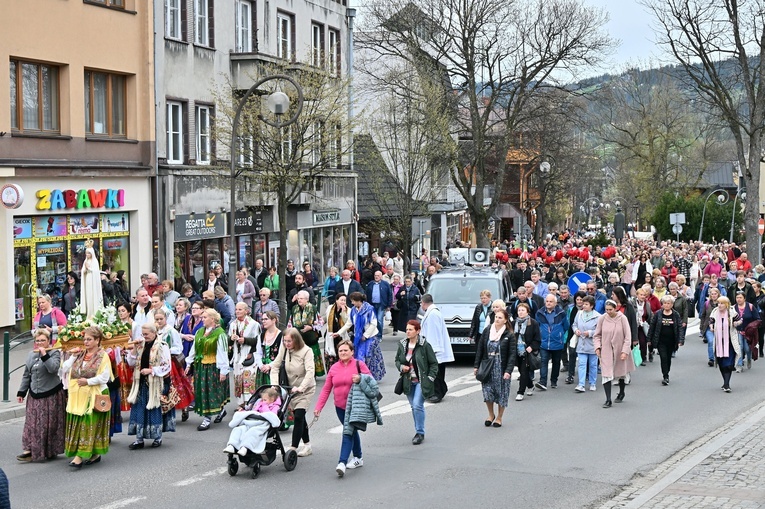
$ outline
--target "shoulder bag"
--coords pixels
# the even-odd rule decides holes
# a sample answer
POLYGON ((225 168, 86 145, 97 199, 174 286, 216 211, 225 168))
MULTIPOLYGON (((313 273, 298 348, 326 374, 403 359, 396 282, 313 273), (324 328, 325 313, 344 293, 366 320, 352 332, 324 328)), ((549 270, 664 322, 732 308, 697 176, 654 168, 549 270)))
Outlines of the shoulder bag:
POLYGON ((97 412, 106 413, 110 412, 112 405, 111 400, 109 395, 101 394, 95 395, 94 406, 93 410, 97 412))
POLYGON ((493 367, 495 360, 495 356, 489 356, 481 360, 480 364, 476 373, 476 378, 479 382, 483 383, 487 383, 491 380, 491 376, 493 367))

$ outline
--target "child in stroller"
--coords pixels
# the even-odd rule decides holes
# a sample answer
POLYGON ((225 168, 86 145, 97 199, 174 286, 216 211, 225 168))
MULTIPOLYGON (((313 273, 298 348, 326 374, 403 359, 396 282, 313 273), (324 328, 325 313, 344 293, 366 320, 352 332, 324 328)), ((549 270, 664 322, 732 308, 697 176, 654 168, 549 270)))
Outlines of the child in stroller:
POLYGON ((297 461, 297 453, 293 450, 285 450, 278 431, 286 415, 290 398, 290 388, 276 385, 264 385, 257 389, 243 408, 235 413, 229 426, 233 428, 224 452, 228 454, 228 471, 231 476, 237 475, 239 461, 253 468, 252 477, 257 477, 261 465, 269 465, 275 460, 277 451, 281 452, 286 470, 290 471, 295 468, 297 461))

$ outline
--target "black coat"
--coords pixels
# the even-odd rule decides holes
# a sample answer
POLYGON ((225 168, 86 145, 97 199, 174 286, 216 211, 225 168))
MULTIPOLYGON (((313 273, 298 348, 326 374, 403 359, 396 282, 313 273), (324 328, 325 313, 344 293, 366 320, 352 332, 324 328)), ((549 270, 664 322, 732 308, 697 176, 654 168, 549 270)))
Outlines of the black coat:
POLYGON ((421 294, 415 285, 412 285, 408 290, 405 285, 400 287, 395 296, 398 303, 399 313, 399 330, 405 331, 406 327, 406 324, 409 320, 417 318, 417 314, 420 306, 421 294))
MULTIPOLYGON (((502 373, 507 373, 512 374, 515 364, 516 359, 517 343, 515 337, 510 328, 508 323, 500 339, 500 356, 502 373)), ((490 327, 486 327, 476 345, 477 349, 474 364, 474 368, 478 368, 482 360, 488 358, 488 343, 489 339, 490 327)))
POLYGON ((526 281, 531 280, 531 273, 532 269, 527 267, 526 271, 522 271, 518 268, 514 269, 510 272, 510 280, 513 288, 516 289, 522 286, 526 281))
MULTIPOLYGON (((478 330, 480 323, 480 316, 483 310, 483 306, 480 302, 476 307, 471 321, 470 331, 469 329, 468 337, 473 338, 477 343, 482 334, 478 330)), ((491 303, 490 303, 487 317, 488 321, 487 327, 494 322, 494 313, 491 308, 491 303)))
POLYGON ((538 353, 541 346, 541 333, 539 323, 533 318, 529 317, 529 321, 526 328, 526 332, 524 338, 523 338, 526 345, 532 347, 532 353, 538 353))
MULTIPOLYGON (((658 310, 653 316, 651 321, 647 339, 647 341, 651 343, 654 348, 658 345, 661 332, 661 324, 660 322, 664 313, 663 310, 658 310)), ((681 317, 673 308, 672 312, 674 336, 672 347, 677 350, 679 340, 681 337, 681 317)))

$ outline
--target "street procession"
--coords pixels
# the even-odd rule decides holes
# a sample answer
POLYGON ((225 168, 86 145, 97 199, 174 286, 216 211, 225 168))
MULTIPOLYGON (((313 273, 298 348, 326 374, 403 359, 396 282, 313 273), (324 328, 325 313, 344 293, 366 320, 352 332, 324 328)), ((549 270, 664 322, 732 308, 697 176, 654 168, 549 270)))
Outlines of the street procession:
POLYGON ((461 507, 494 503, 499 495, 553 509, 765 507, 765 398, 765 243, 764 157, 765 103, 761 68, 764 0, 311 0, 6 0, 0 7, 0 55, 9 63, 0 90, 10 100, 0 111, 0 223, 2 390, 0 427, 0 509, 63 507, 248 506, 263 503, 278 507, 461 507))

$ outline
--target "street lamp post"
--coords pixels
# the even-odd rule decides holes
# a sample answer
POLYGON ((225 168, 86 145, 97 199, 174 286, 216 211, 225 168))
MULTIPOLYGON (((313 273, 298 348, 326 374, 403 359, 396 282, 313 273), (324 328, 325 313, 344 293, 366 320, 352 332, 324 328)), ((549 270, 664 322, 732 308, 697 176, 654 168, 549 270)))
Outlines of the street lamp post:
POLYGON ((726 203, 729 199, 727 192, 722 188, 717 188, 710 192, 704 202, 698 240, 700 243, 702 240, 703 228, 704 224, 706 208, 709 198, 715 195, 717 196, 716 201, 717 205, 722 205, 726 203))
POLYGON ((739 188, 734 198, 732 218, 731 221, 730 235, 729 242, 732 243, 733 241, 734 230, 734 226, 736 210, 736 202, 740 195, 742 203, 746 201, 746 188, 739 188))
MULTIPOLYGON (((256 90, 266 82, 274 80, 283 80, 289 82, 296 90, 298 95, 296 110, 292 117, 283 122, 279 119, 289 110, 290 101, 287 95, 279 90, 269 95, 266 101, 269 109, 278 119, 274 122, 261 115, 257 115, 258 119, 271 126, 277 128, 281 133, 281 128, 296 122, 303 108, 303 89, 292 77, 282 74, 278 74, 264 77, 254 83, 239 101, 236 108, 232 128, 230 151, 230 206, 229 219, 230 237, 229 260, 229 274, 233 276, 238 268, 238 260, 239 250, 236 237, 236 165, 238 156, 237 151, 239 142, 237 132, 242 111, 248 100, 256 90)), ((229 295, 236 301, 236 284, 229 284, 229 295)))

